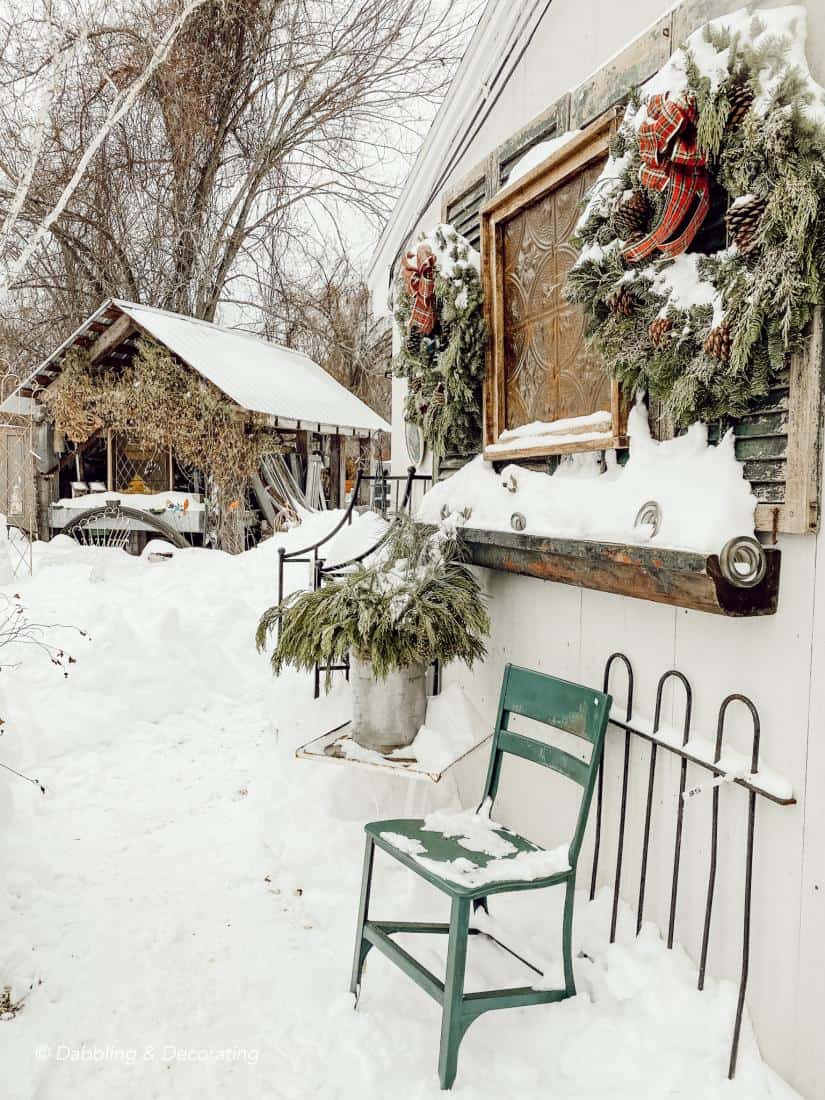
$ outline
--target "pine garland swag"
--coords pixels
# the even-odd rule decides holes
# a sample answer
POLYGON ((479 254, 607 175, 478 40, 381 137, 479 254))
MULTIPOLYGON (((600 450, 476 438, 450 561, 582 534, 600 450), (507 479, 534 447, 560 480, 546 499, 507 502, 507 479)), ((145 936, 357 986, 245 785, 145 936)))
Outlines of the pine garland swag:
MULTIPOLYGON (((659 94, 693 104, 696 146, 706 156, 708 175, 727 197, 728 246, 717 252, 692 251, 670 256, 658 251, 635 262, 625 256, 640 231, 626 219, 625 206, 639 190, 642 162, 639 131, 647 116, 647 101, 635 95, 617 132, 606 168, 591 190, 574 239, 581 253, 567 279, 566 296, 583 305, 588 337, 628 392, 647 391, 679 425, 743 414, 802 346, 814 309, 822 303, 825 284, 825 93, 796 61, 804 29, 798 7, 752 14, 744 10, 716 20, 695 33, 653 81, 659 94), (671 321, 667 336, 657 321, 671 321)), ((654 226, 662 220, 663 196, 648 190, 654 226)))
POLYGON ((441 225, 425 239, 436 256, 434 293, 435 325, 431 333, 423 334, 410 322, 414 302, 403 278, 397 281, 395 319, 402 335, 402 346, 393 363, 394 375, 407 379, 408 389, 405 404, 405 418, 421 427, 425 440, 436 455, 443 455, 449 447, 466 453, 477 448, 481 433, 481 387, 484 371, 485 339, 478 255, 466 239, 450 226, 441 225))

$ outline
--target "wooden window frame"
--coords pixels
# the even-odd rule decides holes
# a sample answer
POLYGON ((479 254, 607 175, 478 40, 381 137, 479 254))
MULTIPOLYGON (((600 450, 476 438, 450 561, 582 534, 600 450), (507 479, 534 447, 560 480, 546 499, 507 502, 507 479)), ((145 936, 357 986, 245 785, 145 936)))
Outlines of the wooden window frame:
POLYGON ((486 458, 491 461, 519 460, 570 453, 619 448, 627 445, 626 432, 627 407, 618 382, 611 380, 611 400, 612 430, 604 438, 578 443, 545 444, 527 448, 502 449, 500 444, 494 453, 486 449, 497 442, 506 425, 505 363, 504 342, 503 225, 598 160, 608 155, 611 142, 619 122, 620 112, 613 108, 585 128, 560 149, 525 175, 506 187, 481 209, 482 278, 488 339, 487 362, 484 385, 483 438, 486 458))

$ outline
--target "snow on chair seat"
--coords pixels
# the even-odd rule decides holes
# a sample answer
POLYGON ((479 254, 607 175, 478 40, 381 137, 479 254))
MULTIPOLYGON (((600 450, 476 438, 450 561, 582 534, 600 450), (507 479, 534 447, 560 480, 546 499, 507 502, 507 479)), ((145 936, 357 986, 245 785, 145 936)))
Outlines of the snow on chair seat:
POLYGON ((549 851, 517 833, 492 821, 486 806, 476 813, 469 811, 454 813, 439 811, 424 819, 390 820, 370 824, 365 828, 377 845, 419 873, 435 886, 447 892, 472 897, 493 893, 560 883, 570 875, 568 844, 549 851))

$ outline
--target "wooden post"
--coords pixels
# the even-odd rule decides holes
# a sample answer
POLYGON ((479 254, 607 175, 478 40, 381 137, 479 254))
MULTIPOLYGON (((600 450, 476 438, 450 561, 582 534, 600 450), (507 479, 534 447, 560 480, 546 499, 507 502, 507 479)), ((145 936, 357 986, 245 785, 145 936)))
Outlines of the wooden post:
POLYGON ((341 435, 334 435, 330 437, 329 462, 329 499, 328 503, 330 508, 338 508, 343 506, 344 486, 344 480, 341 475, 341 435))
POLYGON ((295 433, 295 450, 301 461, 303 479, 302 490, 305 491, 307 487, 308 459, 309 449, 309 432, 299 429, 295 433))
MULTIPOLYGON (((371 461, 372 453, 370 436, 358 438, 358 468, 362 470, 365 476, 372 474, 371 461)), ((371 504, 373 495, 372 482, 367 481, 362 489, 361 495, 366 497, 366 504, 371 504)))
POLYGON ((107 491, 114 491, 114 476, 113 471, 114 467, 113 456, 113 433, 112 429, 107 429, 106 450, 107 472, 107 491))

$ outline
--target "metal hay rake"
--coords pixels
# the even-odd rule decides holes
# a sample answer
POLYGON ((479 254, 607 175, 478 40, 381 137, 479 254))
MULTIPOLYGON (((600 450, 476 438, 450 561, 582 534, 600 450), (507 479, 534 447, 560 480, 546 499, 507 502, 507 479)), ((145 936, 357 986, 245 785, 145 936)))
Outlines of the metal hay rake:
MULTIPOLYGON (((757 796, 781 805, 795 804, 793 796, 783 797, 758 784, 758 775, 761 726, 757 708, 748 697, 738 693, 728 695, 721 703, 718 712, 713 760, 706 760, 689 747, 693 709, 693 690, 686 676, 674 668, 660 675, 657 687, 652 728, 646 729, 633 717, 634 675, 630 660, 624 653, 615 652, 606 660, 602 688, 607 694, 614 665, 624 666, 627 682, 627 700, 623 719, 611 713, 610 725, 625 734, 610 934, 610 943, 615 940, 624 858, 632 736, 649 743, 648 778, 637 900, 636 935, 640 932, 643 923, 649 852, 652 828, 654 787, 659 749, 672 754, 681 760, 676 813, 668 920, 667 948, 673 948, 675 930, 684 827, 685 796, 690 794, 687 784, 688 765, 702 769, 714 777, 712 796, 710 854, 699 969, 698 989, 704 989, 717 875, 719 824, 720 779, 748 791, 748 803, 744 871, 741 966, 728 1072, 729 1079, 735 1074, 749 968, 755 823, 757 796), (727 714, 734 703, 744 706, 750 715, 753 730, 748 775, 731 775, 721 765, 727 714), (685 701, 680 745, 660 735, 664 687, 672 680, 682 685, 685 701)), ((590 892, 590 900, 595 896, 604 808, 604 767, 602 763, 597 780, 595 833, 590 892)))

